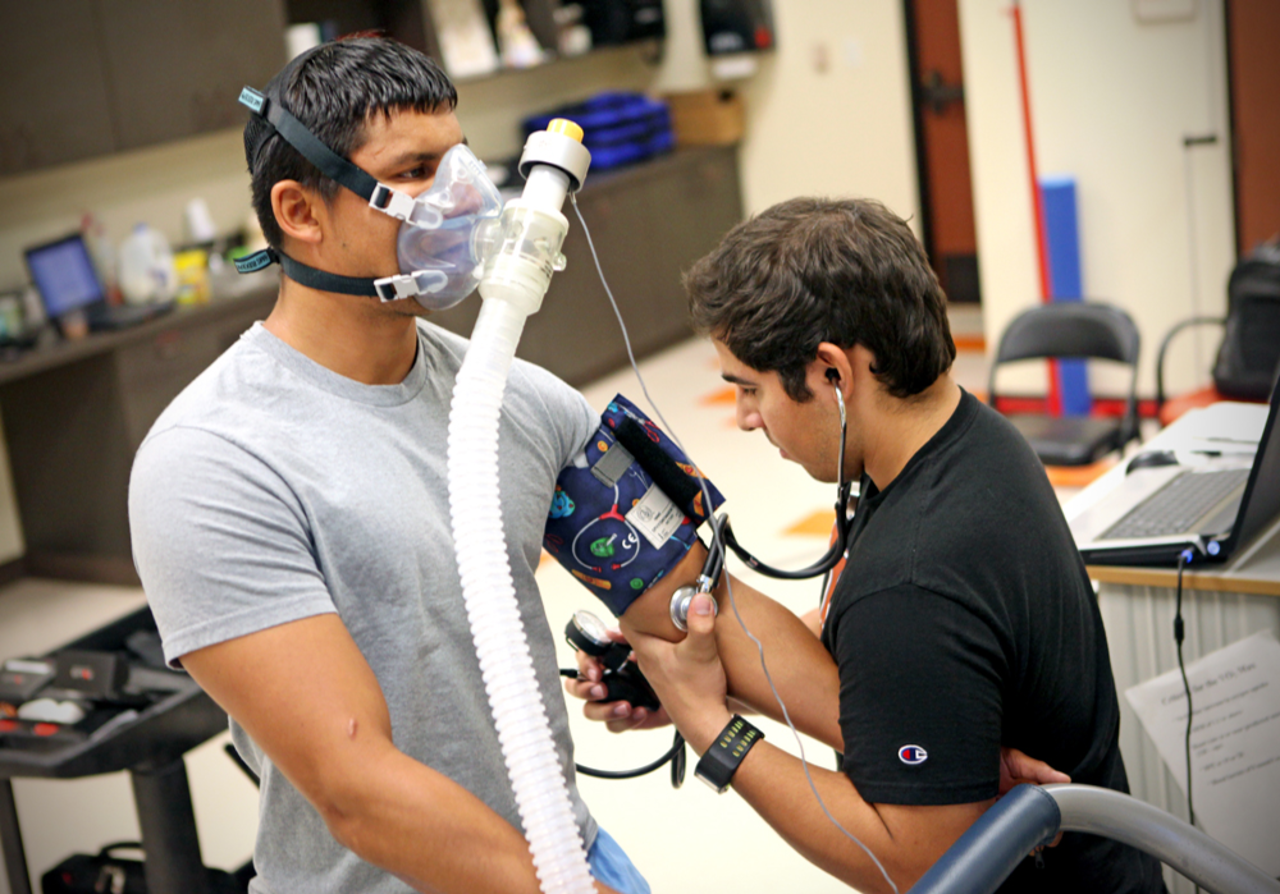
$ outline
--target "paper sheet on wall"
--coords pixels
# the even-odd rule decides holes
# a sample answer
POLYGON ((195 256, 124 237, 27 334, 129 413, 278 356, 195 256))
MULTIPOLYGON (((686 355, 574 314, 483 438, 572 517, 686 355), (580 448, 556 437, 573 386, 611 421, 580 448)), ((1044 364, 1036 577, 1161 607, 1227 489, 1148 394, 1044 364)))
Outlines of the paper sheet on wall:
MULTIPOLYGON (((1272 631, 1262 631, 1207 655, 1185 667, 1192 692, 1191 760, 1194 808, 1203 830, 1272 876, 1280 876, 1280 645, 1272 631)), ((1179 671, 1174 670, 1126 690, 1126 696, 1179 785, 1186 791, 1185 739, 1187 716, 1185 691, 1179 671)))

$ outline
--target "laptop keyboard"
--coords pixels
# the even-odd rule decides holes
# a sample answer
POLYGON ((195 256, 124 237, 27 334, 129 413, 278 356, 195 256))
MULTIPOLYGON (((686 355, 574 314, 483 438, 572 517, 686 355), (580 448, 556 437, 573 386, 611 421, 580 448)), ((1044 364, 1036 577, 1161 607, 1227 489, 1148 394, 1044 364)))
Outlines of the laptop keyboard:
MULTIPOLYGON (((1192 526, 1211 509, 1247 481, 1250 470, 1245 468, 1201 473, 1185 473, 1175 478, 1126 514, 1101 536, 1099 540, 1131 539, 1194 533, 1219 534, 1223 531, 1192 531, 1192 526)), ((1232 517, 1227 523, 1234 520, 1235 508, 1232 507, 1232 517)))

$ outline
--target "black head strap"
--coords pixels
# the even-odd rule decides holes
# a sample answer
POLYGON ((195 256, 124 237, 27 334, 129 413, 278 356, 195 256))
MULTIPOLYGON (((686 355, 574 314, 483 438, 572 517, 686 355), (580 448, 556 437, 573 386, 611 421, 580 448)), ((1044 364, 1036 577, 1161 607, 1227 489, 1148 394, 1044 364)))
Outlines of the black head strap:
POLYGON ((268 123, 286 141, 325 175, 365 199, 371 200, 379 183, 366 172, 330 149, 278 102, 251 87, 244 87, 238 101, 268 123))
POLYGON ((380 297, 375 279, 351 277, 325 272, 301 263, 272 248, 267 248, 235 260, 237 271, 243 274, 255 272, 264 269, 274 263, 279 263, 288 277, 303 286, 321 291, 358 296, 380 297))
POLYGON ((239 102, 248 108, 326 176, 368 201, 371 206, 401 220, 406 219, 412 207, 412 199, 378 181, 364 170, 338 154, 320 140, 276 99, 246 86, 239 95, 239 102))

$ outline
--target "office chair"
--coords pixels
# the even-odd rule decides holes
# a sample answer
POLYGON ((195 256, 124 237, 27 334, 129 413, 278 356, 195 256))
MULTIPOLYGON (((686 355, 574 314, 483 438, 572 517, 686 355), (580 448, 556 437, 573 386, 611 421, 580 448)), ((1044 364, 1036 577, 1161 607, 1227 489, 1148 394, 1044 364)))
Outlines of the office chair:
POLYGON ((1228 281, 1227 312, 1225 317, 1194 317, 1177 323, 1162 340, 1156 359, 1156 394, 1157 416, 1162 425, 1170 423, 1181 412, 1223 400, 1266 402, 1280 370, 1280 240, 1263 244, 1237 263, 1228 281), (1170 344, 1177 335, 1191 327, 1211 324, 1223 327, 1224 333, 1214 361, 1212 385, 1169 402, 1165 391, 1165 358, 1170 344))
POLYGON ((1031 359, 1074 358, 1096 358, 1127 364, 1131 371, 1125 408, 1121 418, 1067 417, 1027 414, 1009 414, 1009 419, 1027 439, 1041 461, 1048 465, 1077 466, 1092 464, 1109 452, 1122 449, 1129 441, 1138 438, 1136 387, 1140 339, 1136 325, 1126 312, 1108 304, 1084 302, 1059 302, 1031 308, 1015 317, 1002 334, 990 372, 988 393, 990 405, 997 407, 996 375, 1000 364, 1031 359))
POLYGON ((1226 399, 1214 385, 1208 385, 1193 392, 1178 397, 1174 403, 1170 401, 1165 389, 1165 360, 1170 346, 1177 335, 1194 327, 1208 325, 1225 326, 1225 317, 1191 317, 1174 325, 1163 338, 1157 351, 1155 375, 1155 403, 1156 417, 1161 427, 1168 425, 1189 409, 1201 407, 1226 399))

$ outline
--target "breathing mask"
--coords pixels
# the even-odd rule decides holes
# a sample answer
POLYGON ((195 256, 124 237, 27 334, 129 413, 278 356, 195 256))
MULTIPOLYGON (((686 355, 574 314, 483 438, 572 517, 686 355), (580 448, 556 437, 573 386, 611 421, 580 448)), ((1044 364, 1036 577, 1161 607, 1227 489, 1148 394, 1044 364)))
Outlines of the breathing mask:
MULTIPOLYGON (((400 274, 381 278, 349 277, 312 268, 270 247, 235 261, 239 273, 255 272, 278 262, 288 277, 309 288, 358 296, 376 296, 384 302, 411 298, 428 311, 444 310, 457 304, 476 290, 483 262, 501 240, 498 221, 503 205, 497 188, 488 177, 483 164, 466 145, 455 145, 442 157, 432 186, 416 197, 377 181, 372 175, 331 150, 274 98, 246 86, 238 99, 269 127, 266 133, 276 132, 324 174, 366 200, 375 209, 401 221, 397 244, 400 274)), ((265 141, 265 137, 248 151, 256 152, 265 141)))

